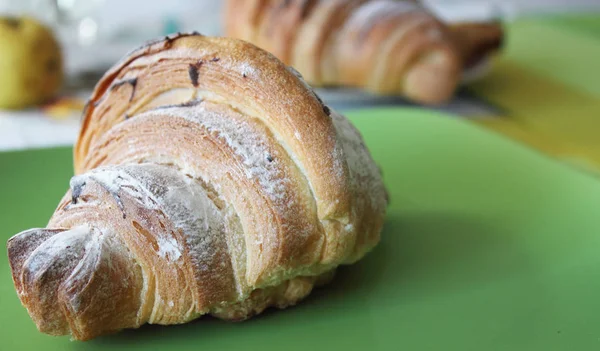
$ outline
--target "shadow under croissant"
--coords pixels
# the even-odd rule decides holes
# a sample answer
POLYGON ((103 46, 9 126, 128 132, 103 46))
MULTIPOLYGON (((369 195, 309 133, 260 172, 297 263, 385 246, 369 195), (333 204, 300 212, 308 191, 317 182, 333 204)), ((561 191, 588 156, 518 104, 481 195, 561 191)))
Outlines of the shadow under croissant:
POLYGON ((177 349, 177 345, 189 345, 191 340, 197 342, 198 348, 206 338, 221 338, 242 337, 261 328, 275 328, 279 331, 298 322, 315 321, 322 323, 337 323, 350 318, 361 318, 362 312, 370 309, 376 311, 390 305, 407 305, 436 295, 450 293, 470 286, 495 280, 505 275, 517 274, 527 269, 525 257, 509 234, 491 231, 483 225, 481 220, 442 213, 420 213, 388 218, 383 231, 381 243, 361 261, 353 265, 340 267, 333 282, 314 291, 305 301, 284 311, 271 309, 242 323, 225 322, 211 317, 203 317, 190 323, 174 326, 145 325, 136 330, 126 330, 119 333, 98 338, 86 343, 77 343, 87 347, 92 345, 101 346, 153 345, 157 342, 168 342, 168 346, 177 349))

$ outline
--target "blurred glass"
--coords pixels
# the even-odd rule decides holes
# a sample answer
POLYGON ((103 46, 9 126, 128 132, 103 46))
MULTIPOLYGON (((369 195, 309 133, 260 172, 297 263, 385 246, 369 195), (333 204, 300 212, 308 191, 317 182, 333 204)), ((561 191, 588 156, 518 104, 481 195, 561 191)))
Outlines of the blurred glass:
POLYGON ((60 37, 67 42, 75 42, 83 46, 90 45, 97 41, 100 31, 100 19, 95 15, 105 0, 0 0, 0 13, 19 16, 24 15, 32 16, 44 22, 56 30, 60 37))
POLYGON ((99 36, 101 23, 99 17, 94 15, 103 4, 104 0, 56 0, 52 1, 55 5, 57 16, 57 22, 63 38, 76 40, 81 45, 90 45, 97 41, 99 36), (69 35, 75 36, 68 38, 69 35))
POLYGON ((0 0, 0 15, 4 14, 21 15, 25 14, 38 18, 53 28, 62 45, 65 61, 65 70, 70 82, 83 80, 95 82, 96 77, 105 71, 125 53, 147 40, 179 31, 183 32, 196 30, 208 35, 221 35, 220 12, 224 1, 210 0, 180 0, 158 1, 136 0, 0 0))

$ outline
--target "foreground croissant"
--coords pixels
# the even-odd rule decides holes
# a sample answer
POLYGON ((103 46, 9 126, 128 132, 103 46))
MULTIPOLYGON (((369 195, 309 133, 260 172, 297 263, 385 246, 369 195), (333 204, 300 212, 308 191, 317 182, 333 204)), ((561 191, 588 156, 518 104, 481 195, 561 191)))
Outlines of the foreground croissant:
POLYGON ((471 68, 500 47, 503 37, 502 28, 497 24, 473 24, 469 23, 447 26, 414 1, 380 0, 227 0, 224 20, 227 35, 249 41, 269 51, 286 63, 296 67, 312 85, 334 86, 338 85, 361 87, 378 94, 399 94, 420 102, 429 103, 439 103, 448 100, 456 89, 464 70, 471 68))
POLYGON ((207 313, 228 320, 242 320, 273 306, 284 308, 307 296, 313 287, 328 281, 338 265, 356 262, 378 243, 387 201, 381 176, 356 129, 344 117, 326 107, 296 73, 268 53, 242 41, 191 34, 173 36, 149 44, 129 54, 100 80, 84 113, 81 134, 75 149, 76 175, 46 229, 33 229, 16 235, 8 241, 8 253, 14 281, 20 299, 41 331, 55 335, 70 334, 81 341, 125 328, 134 328, 146 323, 165 324, 185 323, 207 313))

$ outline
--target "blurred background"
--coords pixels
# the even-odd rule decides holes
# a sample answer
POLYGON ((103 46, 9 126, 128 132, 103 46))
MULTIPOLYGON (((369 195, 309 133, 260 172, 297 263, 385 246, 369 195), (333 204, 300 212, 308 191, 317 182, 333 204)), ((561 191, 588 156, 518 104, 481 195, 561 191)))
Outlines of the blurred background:
MULTIPOLYGON (((197 30, 206 35, 218 35, 222 34, 221 21, 221 14, 222 1, 208 0, 172 0, 167 3, 162 1, 127 0, 0 0, 0 14, 11 15, 20 15, 27 14, 39 19, 56 30, 66 54, 67 73, 72 77, 82 73, 101 71, 112 64, 127 51, 148 39, 175 32, 197 30)), ((443 19, 449 21, 501 19, 505 21, 513 21, 521 17, 549 15, 600 12, 600 1, 592 0, 423 0, 422 3, 443 19)))
MULTIPOLYGON (((600 147, 588 131, 600 128, 594 117, 600 92, 596 78, 600 63, 600 0, 424 0, 423 4, 443 20, 450 22, 500 20, 506 24, 507 43, 493 65, 467 79, 452 101, 441 106, 421 106, 399 98, 373 96, 354 89, 318 89, 326 103, 340 110, 378 106, 408 106, 440 110, 497 131, 570 163, 594 170, 600 169, 600 147), (541 103, 532 104, 530 100, 541 95, 554 102, 552 112, 541 103), (562 116, 552 118, 552 113, 562 116), (509 84, 506 77, 513 77, 509 84)), ((0 14, 16 16, 28 15, 37 18, 50 27, 59 40, 64 57, 65 81, 57 97, 39 106, 0 111, 0 150, 13 150, 73 144, 77 134, 81 109, 93 86, 106 69, 132 48, 149 39, 178 31, 196 30, 208 35, 221 35, 221 1, 195 0, 147 1, 135 0, 0 0, 0 14)))

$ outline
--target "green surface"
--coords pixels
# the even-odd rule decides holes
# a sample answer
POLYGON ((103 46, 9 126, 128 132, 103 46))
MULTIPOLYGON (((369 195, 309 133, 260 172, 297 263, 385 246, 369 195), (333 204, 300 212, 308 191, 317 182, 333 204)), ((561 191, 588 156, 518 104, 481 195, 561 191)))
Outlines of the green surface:
POLYGON ((560 82, 569 87, 587 94, 591 97, 600 98, 600 69, 600 37, 589 35, 563 24, 559 24, 549 20, 531 19, 517 21, 506 26, 507 45, 502 57, 515 62, 537 73, 560 82))
POLYGON ((575 167, 600 174, 600 139, 597 134, 600 129, 600 69, 600 36, 594 36, 584 30, 600 29, 600 16, 568 16, 521 19, 506 26, 506 45, 502 54, 497 57, 493 69, 486 77, 470 85, 471 93, 494 106, 504 114, 495 118, 485 118, 473 119, 474 122, 509 136, 575 167), (594 26, 593 17, 599 20, 594 26))
MULTIPOLYGON (((207 318, 185 325, 167 327, 149 326, 83 343, 69 341, 67 337, 51 337, 39 333, 18 301, 11 282, 5 252, 0 258, 0 350, 248 350, 486 350, 598 350, 600 345, 600 184, 597 179, 576 171, 497 135, 454 118, 441 118, 437 113, 410 109, 355 112, 351 114, 382 169, 392 198, 381 244, 362 261, 354 266, 342 268, 332 284, 315 292, 306 302, 285 311, 274 311, 238 325, 207 318)), ((2 240, 23 229, 44 224, 66 187, 71 171, 70 151, 63 149, 7 154, 0 154, 0 182, 3 188, 0 215, 2 240)))
POLYGON ((596 11, 589 14, 564 14, 552 16, 546 16, 543 20, 547 23, 564 27, 566 29, 578 32, 585 35, 589 35, 597 39, 600 39, 600 12, 596 11))

